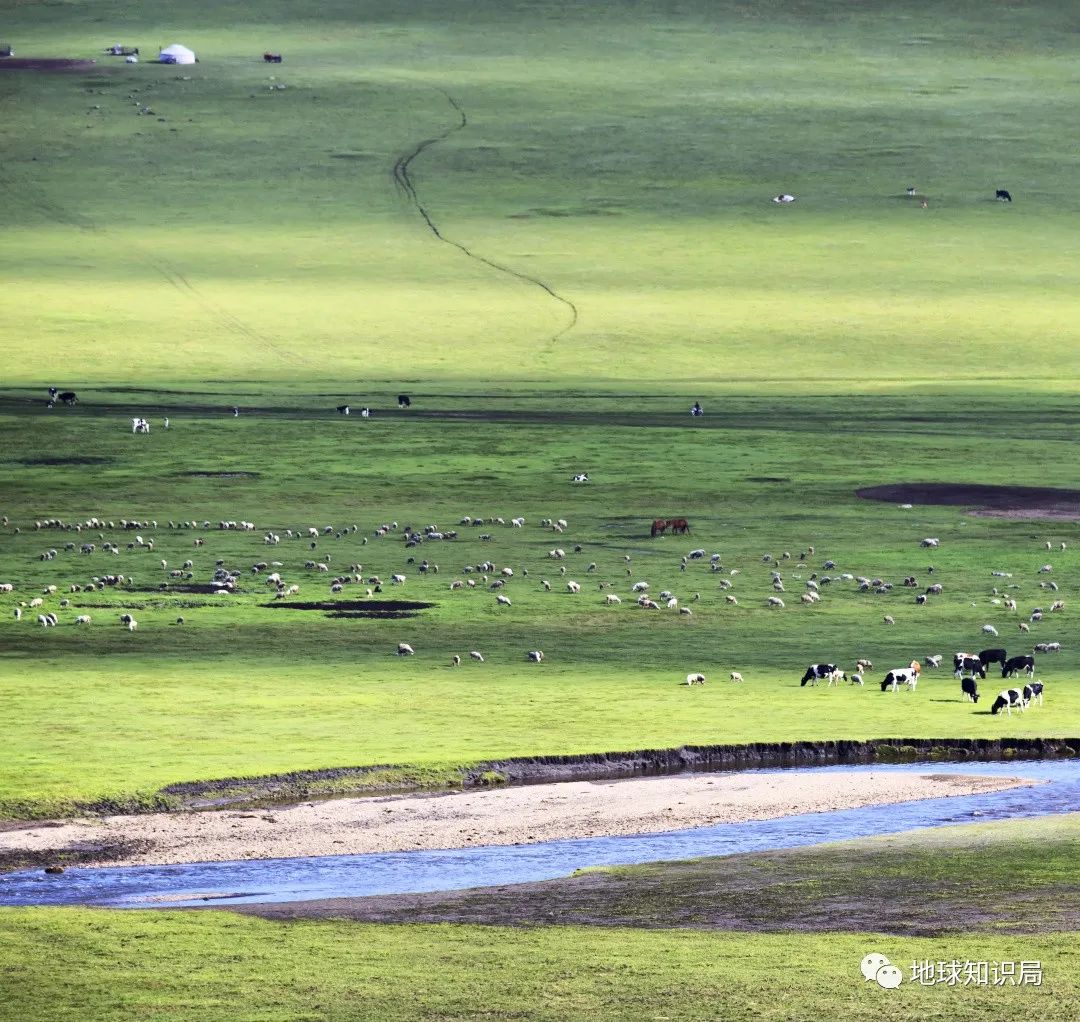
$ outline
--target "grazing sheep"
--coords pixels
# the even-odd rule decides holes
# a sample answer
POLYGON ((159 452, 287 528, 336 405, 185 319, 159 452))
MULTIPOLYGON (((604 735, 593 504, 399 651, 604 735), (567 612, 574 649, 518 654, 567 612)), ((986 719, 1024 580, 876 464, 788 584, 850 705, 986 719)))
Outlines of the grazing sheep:
POLYGON ((621 604, 621 600, 620 597, 614 594, 607 594, 605 597, 605 603, 609 605, 621 604))
POLYGON ((451 658, 451 666, 454 667, 460 666, 461 662, 461 657, 455 654, 451 658))
POLYGON ((767 601, 767 606, 778 608, 785 608, 785 603, 780 597, 770 597, 767 601))
POLYGON ((76 617, 75 622, 76 625, 87 625, 91 624, 92 620, 91 615, 80 615, 76 617))
POLYGON ((680 607, 679 610, 680 615, 687 616, 692 616, 693 612, 690 608, 686 607, 680 607))
POLYGON ((744 681, 743 677, 740 672, 736 671, 730 672, 730 680, 733 682, 742 682, 744 681))
POLYGON ((512 606, 512 602, 509 598, 501 594, 496 597, 498 604, 506 606, 512 606))
POLYGON ((738 605, 738 601, 736 597, 729 594, 724 597, 727 604, 734 605, 738 605))
POLYGON ((567 591, 574 594, 579 593, 581 589, 580 584, 573 580, 569 580, 566 584, 567 591))
POLYGON ((853 673, 849 679, 851 684, 855 685, 864 686, 864 679, 862 675, 858 673, 853 673))
POLYGON ((895 621, 893 617, 889 615, 885 615, 883 619, 883 623, 887 625, 894 625, 895 621))
POLYGON ((991 625, 987 624, 982 626, 982 632, 988 634, 995 636, 999 634, 996 628, 991 625))
POLYGON ((137 621, 133 617, 128 621, 126 626, 129 632, 137 630, 138 625, 137 621))
POLYGON ((666 609, 678 609, 678 600, 673 597, 666 601, 666 609))
POLYGON ((484 656, 478 651, 474 650, 469 653, 470 658, 479 662, 484 662, 484 656))
POLYGON ((924 538, 921 542, 921 547, 926 548, 935 548, 939 547, 940 541, 938 538, 924 538))
POLYGON ((414 655, 414 649, 407 643, 399 643, 397 649, 397 655, 404 656, 414 655))
POLYGON ((701 673, 691 673, 686 676, 685 684, 688 686, 699 685, 704 685, 706 681, 705 675, 701 673))
POLYGON ((1030 632, 1030 627, 1028 623, 1024 622, 1019 622, 1019 630, 1023 632, 1030 632))
POLYGON ((527 659, 532 662, 537 663, 542 662, 544 658, 543 652, 539 650, 529 651, 527 655, 527 659))
POLYGON ((935 669, 940 667, 943 658, 942 655, 931 655, 924 658, 925 665, 929 668, 935 669))
POLYGON ((863 658, 859 658, 856 662, 856 669, 861 672, 868 671, 873 669, 873 664, 870 660, 863 658))

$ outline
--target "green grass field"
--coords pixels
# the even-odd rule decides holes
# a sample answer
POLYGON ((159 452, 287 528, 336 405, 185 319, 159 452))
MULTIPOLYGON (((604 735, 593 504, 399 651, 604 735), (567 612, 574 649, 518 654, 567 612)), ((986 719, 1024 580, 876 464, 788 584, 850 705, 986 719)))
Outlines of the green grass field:
MULTIPOLYGON (((392 765, 386 778, 445 784, 457 767, 494 757, 812 738, 1076 736, 1080 722, 1080 660, 1072 643, 1078 522, 969 516, 969 507, 860 501, 853 491, 872 484, 935 482, 1070 487, 1077 485, 1080 277, 1074 256, 1077 154, 1066 126, 1080 96, 1073 12, 1062 4, 756 2, 555 4, 544 0, 469 3, 69 3, 6 4, 0 34, 19 57, 96 58, 94 69, 47 74, 0 64, 2 158, 0 458, 0 622, 0 817, 36 817, 105 799, 137 805, 167 783, 340 766, 392 765), (1059 640, 1064 651, 1038 661, 1047 704, 1003 720, 962 701, 948 670, 925 673, 916 693, 880 694, 882 670, 933 654, 1003 645, 1012 652, 1059 640), (410 619, 331 618, 295 603, 366 599, 363 582, 331 595, 330 576, 408 576, 379 595, 434 604, 410 619), (874 660, 866 689, 799 689, 807 662, 874 660), (101 52, 117 40, 143 51, 182 41, 200 54, 196 66, 127 65, 101 52), (192 582, 209 583, 216 561, 241 572, 236 595, 186 592, 168 573, 191 559, 192 582), (502 608, 488 587, 449 589, 484 559, 514 569, 502 608), (673 592, 692 615, 636 609, 629 588, 638 579, 673 592), (157 520, 156 528, 34 529, 35 520, 157 520), (458 528, 460 539, 405 549, 404 525, 458 528), (277 602, 251 565, 270 560, 300 594, 277 602), (649 540, 652 517, 688 516, 692 535, 649 540), (834 575, 815 607, 798 602, 811 573, 834 575), (526 528, 458 526, 464 517, 526 517, 526 528), (109 572, 135 581, 96 593, 67 591, 109 572), (47 386, 78 390, 77 407, 45 409, 47 386), (787 608, 770 611, 771 567, 780 558, 787 608), (895 582, 888 594, 860 593, 844 573, 895 582), (1022 635, 1016 624, 1057 598, 1067 604, 1022 635), (696 547, 721 554, 722 572, 680 558, 696 547), (371 420, 335 415, 343 401, 375 408, 371 420), (934 580, 945 590, 921 608, 913 596, 934 580), (152 435, 131 435, 133 415, 152 417, 152 435), (710 683, 691 692, 677 683, 699 669, 710 683), (218 531, 217 521, 244 519, 255 532, 218 531), (308 542, 308 526, 349 531, 308 542), (546 517, 569 521, 561 536, 538 525, 546 517), (599 583, 624 600, 606 607, 599 583)), ((19 911, 0 914, 7 944, 0 1012, 16 1018, 224 1017, 291 1018, 497 1017, 864 1018, 1074 1018, 1073 936, 964 938, 963 956, 1050 961, 1042 990, 868 990, 854 966, 874 941, 865 935, 746 936, 659 932, 285 925, 213 915, 19 911)), ((954 957, 952 947, 905 938, 888 946, 900 957, 954 957)))

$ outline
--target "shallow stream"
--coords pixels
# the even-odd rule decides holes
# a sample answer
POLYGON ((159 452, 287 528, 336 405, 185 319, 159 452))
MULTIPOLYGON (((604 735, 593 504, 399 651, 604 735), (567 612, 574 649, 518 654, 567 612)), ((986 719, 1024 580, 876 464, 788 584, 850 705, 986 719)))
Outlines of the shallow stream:
POLYGON ((778 849, 939 826, 1080 811, 1080 761, 945 763, 797 768, 792 773, 816 775, 824 786, 837 771, 1014 776, 1038 781, 1037 786, 971 796, 957 796, 644 835, 566 840, 515 846, 488 846, 464 849, 128 867, 70 868, 58 876, 36 870, 0 875, 0 905, 91 905, 121 907, 183 907, 210 903, 279 902, 433 891, 529 882, 556 878, 590 866, 619 865, 778 849))

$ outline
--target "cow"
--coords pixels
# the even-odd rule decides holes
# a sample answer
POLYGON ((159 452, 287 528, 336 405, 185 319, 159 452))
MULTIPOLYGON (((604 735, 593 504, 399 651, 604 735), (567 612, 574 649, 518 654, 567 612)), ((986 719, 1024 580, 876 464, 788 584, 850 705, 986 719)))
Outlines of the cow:
POLYGON ((1042 706, 1043 700, 1044 684, 1040 681, 1033 681, 1024 687, 1025 699, 1029 702, 1036 701, 1042 706))
POLYGON ((695 402, 691 409, 691 416, 697 417, 703 415, 703 410, 699 402, 695 402))
POLYGON ((1007 710, 1007 715, 1011 716, 1011 710, 1015 705, 1022 713, 1026 708, 1023 692, 1018 689, 1009 689, 1001 692, 995 701, 991 708, 991 715, 998 715, 1003 708, 1007 710))
POLYGON ((397 399, 399 408, 404 409, 408 408, 412 405, 409 396, 404 394, 399 394, 397 399))
POLYGON ((1022 655, 1010 658, 1002 664, 1002 678, 1010 678, 1022 669, 1029 678, 1033 677, 1034 669, 1034 655, 1022 655))
POLYGON ((985 679, 986 675, 986 668, 981 659, 973 654, 962 652, 954 654, 954 676, 960 680, 966 672, 973 675, 977 674, 980 678, 985 679))
POLYGON ((810 664, 800 682, 800 686, 804 687, 808 684, 815 687, 821 679, 830 679, 837 673, 838 669, 837 664, 818 663, 810 664))
POLYGON ((978 656, 985 670, 990 664, 997 663, 1003 666, 1006 662, 1007 658, 1006 650, 998 648, 999 649, 989 649, 981 651, 978 656))
POLYGON ((587 473, 578 473, 573 476, 571 481, 575 483, 586 483, 590 480, 587 473))
POLYGON ((891 690, 895 693, 901 684, 907 685, 910 691, 914 691, 918 682, 919 672, 913 666, 900 669, 893 669, 888 672, 881 684, 881 692, 891 690))
POLYGON ((997 188, 995 198, 999 201, 1012 203, 1012 197, 1009 191, 1005 189, 998 189, 997 188))
POLYGON ((75 392, 71 391, 67 391, 63 392, 60 392, 57 396, 62 403, 68 406, 74 406, 77 402, 77 396, 75 392))
POLYGON ((263 57, 264 62, 269 63, 282 63, 282 55, 269 52, 264 52, 263 57))
POLYGON ((350 414, 350 407, 347 403, 336 407, 336 411, 340 414, 347 416, 350 414))
POLYGON ((969 677, 961 679, 962 694, 974 703, 978 702, 979 695, 977 682, 974 677, 969 677))

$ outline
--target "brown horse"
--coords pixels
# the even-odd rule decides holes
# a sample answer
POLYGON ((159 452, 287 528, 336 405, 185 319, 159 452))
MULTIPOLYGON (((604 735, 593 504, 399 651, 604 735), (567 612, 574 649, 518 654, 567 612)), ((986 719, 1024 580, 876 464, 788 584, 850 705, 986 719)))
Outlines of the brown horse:
POLYGON ((672 530, 673 534, 688 534, 690 530, 689 524, 686 518, 676 518, 667 520, 667 526, 672 530))
POLYGON ((657 519, 652 522, 651 531, 651 535, 654 539, 658 535, 662 535, 667 528, 669 523, 666 519, 657 519))

